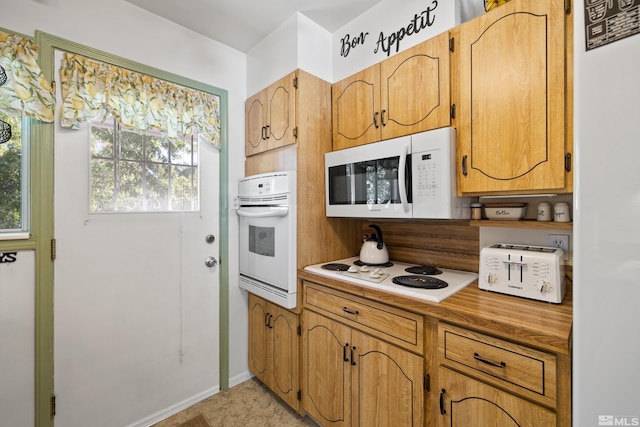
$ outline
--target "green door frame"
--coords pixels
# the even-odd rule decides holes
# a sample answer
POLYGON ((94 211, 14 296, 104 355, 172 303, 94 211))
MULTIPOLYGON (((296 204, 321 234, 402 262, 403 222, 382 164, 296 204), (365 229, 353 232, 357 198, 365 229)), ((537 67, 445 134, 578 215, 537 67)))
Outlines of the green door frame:
MULTIPOLYGON (((34 359, 34 404, 35 426, 52 426, 53 366, 53 263, 52 259, 53 239, 53 158, 52 141, 46 141, 43 137, 49 128, 53 129, 53 125, 32 119, 29 122, 30 188, 30 234, 28 239, 0 241, 0 251, 13 250, 33 250, 35 254, 35 277, 34 326, 35 330, 34 343, 35 350, 34 359)), ((34 38, 0 27, 0 31, 10 34, 16 34, 28 40, 35 40, 34 38)))
MULTIPOLYGON (((40 427, 52 427, 54 423, 52 400, 54 393, 54 259, 55 254, 54 237, 54 136, 55 124, 31 120, 31 235, 29 239, 17 241, 0 241, 0 250, 35 250, 36 267, 35 334, 35 426, 40 427)), ((56 79, 54 59, 55 49, 75 53, 119 66, 188 87, 220 96, 221 116, 220 190, 219 200, 220 214, 219 222, 220 234, 219 238, 220 324, 220 390, 229 388, 229 320, 228 221, 228 170, 229 166, 228 151, 228 95, 227 91, 132 61, 70 41, 37 30, 35 40, 40 47, 39 64, 45 77, 51 82, 56 79)), ((6 29, 7 33, 15 33, 6 29)))

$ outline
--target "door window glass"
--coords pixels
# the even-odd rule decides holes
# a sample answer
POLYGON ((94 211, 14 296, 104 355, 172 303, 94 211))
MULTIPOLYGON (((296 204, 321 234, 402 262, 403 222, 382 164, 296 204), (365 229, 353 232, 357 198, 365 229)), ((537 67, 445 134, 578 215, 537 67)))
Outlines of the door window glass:
POLYGON ((0 117, 2 128, 2 136, 0 146, 0 233, 7 234, 25 232, 29 231, 29 155, 28 150, 29 146, 28 139, 28 120, 20 115, 14 115, 0 112, 0 117))
POLYGON ((192 211, 199 211, 198 172, 198 146, 196 134, 179 138, 168 138, 155 131, 139 132, 127 129, 119 125, 113 118, 104 122, 100 121, 92 122, 90 136, 91 142, 90 212, 97 213, 107 212, 192 211))

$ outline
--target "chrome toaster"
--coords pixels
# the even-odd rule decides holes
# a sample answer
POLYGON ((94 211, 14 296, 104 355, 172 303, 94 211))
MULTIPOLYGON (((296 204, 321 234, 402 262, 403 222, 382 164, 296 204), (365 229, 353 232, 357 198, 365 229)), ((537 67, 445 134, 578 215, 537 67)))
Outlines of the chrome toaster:
POLYGON ((500 243, 482 248, 480 255, 480 263, 478 283, 480 289, 554 303, 561 303, 565 294, 565 279, 564 266, 562 262, 563 250, 555 247, 536 246, 500 243))

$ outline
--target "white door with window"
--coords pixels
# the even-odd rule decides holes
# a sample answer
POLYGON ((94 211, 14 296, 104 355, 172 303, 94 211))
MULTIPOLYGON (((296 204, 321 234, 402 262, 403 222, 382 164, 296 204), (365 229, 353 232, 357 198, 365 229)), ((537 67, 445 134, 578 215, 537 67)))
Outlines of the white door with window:
POLYGON ((83 426, 148 425, 217 391, 219 387, 219 266, 204 263, 209 257, 218 258, 219 214, 219 151, 205 142, 166 143, 157 135, 145 136, 105 124, 86 125, 76 130, 63 129, 56 123, 55 172, 55 233, 57 242, 54 312, 56 425, 72 427, 83 426))

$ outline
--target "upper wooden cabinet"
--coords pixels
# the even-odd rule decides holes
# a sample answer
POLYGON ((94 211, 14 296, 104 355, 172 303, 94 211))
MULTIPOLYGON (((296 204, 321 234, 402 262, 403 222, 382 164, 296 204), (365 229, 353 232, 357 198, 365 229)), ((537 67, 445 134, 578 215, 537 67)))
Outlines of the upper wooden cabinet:
POLYGON ((446 32, 398 54, 332 85, 333 145, 334 150, 360 145, 446 126, 450 126, 450 70, 449 33, 446 32))
POLYGON ((246 132, 245 153, 247 157, 261 152, 291 144, 296 143, 296 102, 297 72, 293 72, 246 100, 245 107, 245 120, 246 132))
POLYGON ((493 194, 500 193, 523 194, 535 192, 570 192, 572 184, 570 173, 571 144, 566 125, 568 121, 567 92, 567 56, 572 52, 566 50, 568 20, 565 16, 564 0, 536 1, 514 0, 452 30, 455 46, 452 56, 452 70, 457 73, 453 101, 456 105, 456 119, 459 169, 458 188, 460 194, 493 194))

